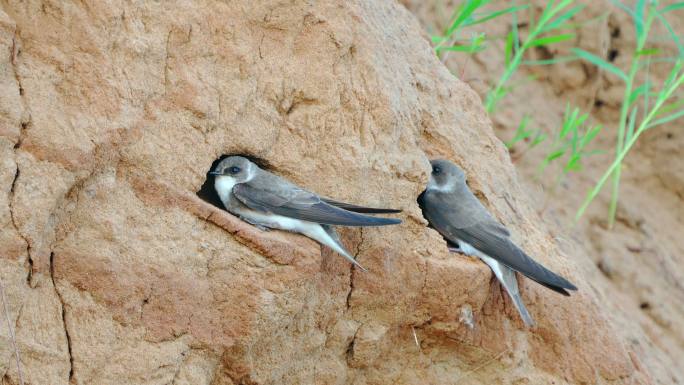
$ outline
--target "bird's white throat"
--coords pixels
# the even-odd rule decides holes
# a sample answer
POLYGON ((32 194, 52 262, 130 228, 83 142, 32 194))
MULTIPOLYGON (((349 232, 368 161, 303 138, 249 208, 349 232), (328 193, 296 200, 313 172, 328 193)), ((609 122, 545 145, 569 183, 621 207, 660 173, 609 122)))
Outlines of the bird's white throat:
POLYGON ((456 184, 454 180, 450 180, 446 183, 443 185, 438 185, 433 178, 430 178, 426 187, 427 190, 442 192, 450 192, 454 190, 456 184))
POLYGON ((230 196, 232 189, 236 183, 236 179, 233 177, 224 175, 220 175, 215 178, 214 186, 222 202, 227 202, 230 200, 230 196))

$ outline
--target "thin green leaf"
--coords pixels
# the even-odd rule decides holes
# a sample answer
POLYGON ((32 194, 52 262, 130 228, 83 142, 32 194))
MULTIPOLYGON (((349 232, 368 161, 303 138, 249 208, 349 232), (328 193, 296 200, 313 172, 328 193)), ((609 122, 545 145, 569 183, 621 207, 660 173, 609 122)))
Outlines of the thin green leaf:
POLYGON ((578 146, 578 138, 579 136, 578 131, 577 129, 573 129, 572 134, 571 141, 570 139, 571 150, 571 154, 576 154, 578 151, 577 144, 578 146))
POLYGON ((526 129, 527 126, 530 120, 530 115, 525 115, 522 119, 517 128, 514 137, 509 141, 505 143, 506 147, 510 149, 517 143, 523 140, 528 138, 532 135, 532 131, 526 129))
POLYGON ((546 157, 546 161, 549 162, 550 162, 562 156, 565 152, 564 148, 560 150, 557 150, 551 153, 546 157))
POLYGON ((578 126, 577 122, 577 116, 579 111, 576 107, 570 114, 568 109, 566 109, 566 113, 564 118, 563 125, 558 135, 559 139, 563 139, 572 131, 578 126))
POLYGON ((647 94, 650 90, 650 83, 646 82, 633 90, 629 96, 627 101, 629 105, 633 104, 642 94, 647 94))
POLYGON ((489 14, 478 19, 463 23, 462 27, 470 26, 482 23, 501 16, 512 13, 529 8, 529 4, 518 6, 514 6, 501 10, 493 12, 489 14))
POLYGON ((636 124, 636 119, 638 108, 638 106, 635 106, 630 114, 628 124, 626 135, 626 141, 629 141, 631 138, 633 136, 636 124))
POLYGON ((505 66, 508 67, 510 63, 513 52, 513 33, 512 31, 507 34, 505 46, 505 66))
POLYGON ((645 12, 646 4, 646 0, 637 0, 637 3, 635 7, 633 19, 634 21, 637 39, 637 40, 641 40, 642 36, 644 32, 645 12))
POLYGON ((537 133, 533 139, 530 144, 530 147, 533 147, 541 143, 546 140, 547 136, 547 135, 541 132, 541 130, 538 130, 537 133))
POLYGON ((659 10, 660 13, 666 13, 671 11, 680 9, 684 9, 684 2, 680 2, 676 3, 666 6, 659 10))
POLYGON ((430 36, 432 44, 438 44, 443 42, 446 38, 442 36, 436 35, 432 35, 430 36))
POLYGON ((580 116, 576 120, 574 126, 577 128, 583 125, 587 119, 588 118, 588 114, 584 114, 580 116))
POLYGON ((526 131, 526 128, 529 123, 530 119, 530 116, 528 115, 524 115, 518 127, 518 130, 522 131, 526 131))
POLYGON ((571 154, 568 158, 568 160, 564 168, 567 170, 567 169, 572 167, 572 165, 577 163, 581 158, 581 155, 579 154, 571 154))
POLYGON ((564 172, 567 173, 571 171, 577 171, 581 170, 581 156, 578 154, 574 154, 576 155, 571 156, 564 168, 564 172))
POLYGON ((563 24, 584 8, 584 5, 579 5, 581 6, 574 7, 569 10, 565 13, 559 16, 555 19, 542 28, 541 32, 546 32, 563 27, 563 24))
POLYGON ((684 116, 684 109, 660 119, 658 119, 649 124, 648 124, 647 128, 651 128, 659 125, 667 123, 680 118, 684 116))
POLYGON ((603 59, 595 55, 581 49, 577 48, 573 48, 572 50, 575 54, 581 58, 590 62, 596 65, 600 68, 610 72, 620 77, 623 81, 627 81, 627 77, 625 73, 617 67, 609 63, 603 59))
MULTIPOLYGON (((561 130, 560 130, 557 135, 559 141, 560 140, 564 138, 569 130, 569 127, 572 123, 573 118, 570 109, 570 104, 566 102, 566 105, 563 118, 561 130)), ((576 114, 577 110, 575 109, 574 113, 576 114)))
POLYGON ((447 47, 439 47, 438 52, 446 51, 455 52, 464 52, 473 53, 480 52, 486 48, 483 45, 479 44, 474 44, 470 45, 455 45, 447 47))
POLYGON ((648 49, 643 49, 639 51, 636 51, 635 54, 637 56, 643 56, 656 55, 660 53, 660 49, 656 48, 650 48, 648 49))
POLYGON ((540 24, 543 24, 542 21, 545 18, 549 18, 552 11, 552 8, 555 2, 555 0, 549 0, 548 2, 547 0, 546 6, 541 15, 539 20, 540 24))
POLYGON ((674 82, 678 75, 681 68, 681 62, 677 61, 671 70, 668 76, 664 82, 663 81, 661 93, 662 94, 665 89, 669 88, 672 83, 674 82))
MULTIPOLYGON (((545 16, 546 10, 541 16, 539 21, 540 25, 546 24, 558 13, 568 6, 573 3, 574 0, 562 0, 556 7, 552 7, 549 12, 545 16)), ((553 5, 556 1, 548 1, 548 5, 553 5)))
POLYGON ((532 41, 527 45, 531 47, 542 46, 552 44, 564 41, 569 40, 575 37, 575 34, 562 34, 560 35, 556 35, 548 36, 536 39, 532 41))
POLYGON ((474 36, 470 39, 470 44, 455 44, 448 47, 440 46, 434 47, 438 54, 439 53, 445 51, 457 51, 473 53, 474 52, 478 52, 484 49, 484 42, 486 39, 484 32, 474 36))
POLYGON ((684 98, 683 98, 674 102, 667 104, 661 106, 658 110, 657 115, 660 115, 668 113, 672 111, 678 110, 679 108, 680 107, 684 105, 684 98))
MULTIPOLYGON (((455 30, 459 28, 464 21, 469 18, 476 9, 483 5, 483 0, 470 0, 461 10, 448 29, 446 35, 451 35, 455 30)), ((489 0, 484 0, 486 5, 489 0)))
POLYGON ((598 134, 602 130, 602 126, 601 125, 597 125, 595 126, 589 130, 587 132, 582 139, 582 143, 581 147, 583 148, 587 146, 598 134))
POLYGON ((619 8, 620 8, 627 13, 632 17, 634 17, 634 12, 620 1, 616 0, 611 0, 612 3, 619 8))
POLYGON ((680 58, 684 57, 684 46, 682 46, 681 42, 678 35, 664 16, 659 12, 655 12, 656 16, 666 28, 671 37, 678 49, 680 58))

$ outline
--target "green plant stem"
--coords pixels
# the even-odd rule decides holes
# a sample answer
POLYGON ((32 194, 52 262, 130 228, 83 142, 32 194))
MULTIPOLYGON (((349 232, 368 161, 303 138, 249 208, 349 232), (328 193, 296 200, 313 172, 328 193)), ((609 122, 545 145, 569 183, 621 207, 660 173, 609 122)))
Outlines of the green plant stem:
MULTIPOLYGON (((644 30, 638 38, 637 43, 637 48, 633 56, 629 72, 627 76, 623 101, 621 108, 616 147, 615 152, 615 159, 617 159, 623 151, 625 136, 625 130, 629 114, 629 110, 631 106, 630 99, 635 78, 639 68, 640 62, 640 57, 639 53, 643 50, 649 30, 653 20, 653 11, 649 10, 646 22, 644 26, 644 30)), ((619 161, 612 174, 612 189, 611 198, 609 206, 609 228, 613 227, 615 222, 621 174, 621 169, 622 163, 619 161)))
POLYGON ((525 40, 521 46, 516 50, 515 54, 506 68, 505 72, 499 79, 495 88, 488 93, 486 99, 485 108, 488 113, 492 113, 497 103, 500 98, 500 94, 504 86, 517 70, 521 63, 525 52, 540 34, 544 32, 545 27, 558 12, 570 3, 570 1, 562 2, 554 8, 552 0, 547 6, 525 40))
MULTIPOLYGON (((510 78, 516 70, 519 65, 523 55, 524 51, 526 47, 524 43, 516 52, 513 58, 510 63, 506 68, 505 72, 500 78, 496 86, 488 95, 486 99, 486 103, 485 108, 488 113, 492 112, 496 104, 497 95, 500 93, 504 85, 510 78)), ((528 41, 524 42, 527 43, 528 41)))
POLYGON ((624 158, 636 142, 638 138, 643 132, 649 128, 651 121, 658 114, 661 107, 669 98, 676 89, 684 83, 684 74, 681 74, 660 96, 652 109, 642 121, 634 134, 629 138, 620 152, 616 156, 613 162, 599 180, 592 190, 588 194, 578 211, 575 217, 575 221, 578 221, 584 213, 589 205, 598 194, 608 179, 618 168, 621 164, 624 158))
POLYGON ((536 37, 541 31, 541 23, 538 23, 525 40, 523 44, 516 50, 515 54, 511 60, 504 73, 499 79, 495 88, 488 93, 486 100, 485 108, 488 113, 491 113, 494 109, 498 100, 498 96, 504 86, 516 71, 522 61, 523 56, 525 51, 529 48, 529 44, 536 39, 536 37))
MULTIPOLYGON (((617 142, 615 150, 615 159, 617 159, 623 150, 625 134, 625 129, 630 108, 629 97, 632 91, 634 79, 638 70, 638 64, 639 60, 636 56, 632 62, 630 70, 627 77, 621 110, 620 114, 618 131, 617 136, 617 142)), ((617 203, 619 196, 619 184, 621 176, 621 163, 619 163, 613 173, 612 184, 612 191, 609 209, 609 227, 612 228, 614 224, 617 207, 617 203)))

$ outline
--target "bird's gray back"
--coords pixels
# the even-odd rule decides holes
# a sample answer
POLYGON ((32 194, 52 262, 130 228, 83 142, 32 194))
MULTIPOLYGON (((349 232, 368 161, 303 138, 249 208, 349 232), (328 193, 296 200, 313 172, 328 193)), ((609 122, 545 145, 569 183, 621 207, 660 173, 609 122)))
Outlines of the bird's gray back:
POLYGON ((321 200, 317 195, 302 188, 276 175, 266 171, 258 169, 254 178, 245 184, 252 188, 252 193, 258 195, 257 200, 262 200, 274 206, 280 206, 286 203, 294 205, 312 205, 320 202, 321 200))

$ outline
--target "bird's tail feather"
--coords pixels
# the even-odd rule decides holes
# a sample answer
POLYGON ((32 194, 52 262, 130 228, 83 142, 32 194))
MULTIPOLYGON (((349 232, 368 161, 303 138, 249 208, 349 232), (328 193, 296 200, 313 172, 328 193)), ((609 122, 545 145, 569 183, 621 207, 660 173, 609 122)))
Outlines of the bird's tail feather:
POLYGON ((320 231, 316 231, 315 233, 307 233, 306 235, 329 247, 344 257, 350 262, 361 270, 367 273, 367 269, 357 262, 353 256, 343 247, 338 235, 332 227, 325 225, 320 225, 320 231))
POLYGON ((527 327, 533 327, 535 323, 525 306, 523 302, 519 291, 517 279, 514 270, 500 263, 492 258, 483 254, 478 256, 491 268, 495 275, 511 298, 523 321, 527 327))
POLYGON ((532 318, 522 300, 517 283, 517 281, 514 270, 504 267, 503 271, 504 279, 509 283, 503 285, 506 290, 511 298, 523 321, 527 327, 534 327, 534 322, 532 318))

